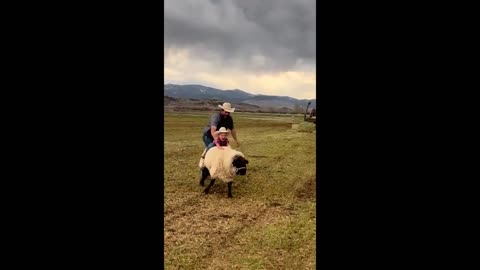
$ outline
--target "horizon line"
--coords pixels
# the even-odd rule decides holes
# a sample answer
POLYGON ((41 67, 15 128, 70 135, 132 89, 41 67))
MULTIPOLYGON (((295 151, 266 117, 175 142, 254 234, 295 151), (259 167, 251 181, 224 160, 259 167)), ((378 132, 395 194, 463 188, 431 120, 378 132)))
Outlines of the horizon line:
POLYGON ((256 96, 267 96, 284 97, 293 98, 299 100, 316 100, 316 96, 315 98, 297 98, 289 96, 272 95, 260 94, 253 94, 244 90, 238 89, 239 88, 231 89, 221 89, 210 86, 208 86, 200 84, 183 84, 169 83, 165 83, 164 81, 164 85, 170 84, 171 85, 190 86, 202 86, 216 89, 222 91, 232 91, 237 90, 256 96))

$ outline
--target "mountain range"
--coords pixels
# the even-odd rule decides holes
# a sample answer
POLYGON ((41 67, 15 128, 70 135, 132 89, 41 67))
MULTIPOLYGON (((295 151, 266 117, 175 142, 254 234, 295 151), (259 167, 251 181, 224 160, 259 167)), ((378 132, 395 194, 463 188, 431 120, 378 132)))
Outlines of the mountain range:
POLYGON ((291 97, 285 96, 259 95, 252 94, 238 89, 228 90, 223 90, 201 85, 187 85, 165 84, 164 87, 164 97, 170 97, 178 99, 203 100, 217 100, 221 102, 231 102, 234 108, 237 104, 250 105, 263 108, 270 108, 290 110, 296 110, 305 108, 308 102, 311 102, 310 108, 316 107, 316 99, 296 99, 291 97))

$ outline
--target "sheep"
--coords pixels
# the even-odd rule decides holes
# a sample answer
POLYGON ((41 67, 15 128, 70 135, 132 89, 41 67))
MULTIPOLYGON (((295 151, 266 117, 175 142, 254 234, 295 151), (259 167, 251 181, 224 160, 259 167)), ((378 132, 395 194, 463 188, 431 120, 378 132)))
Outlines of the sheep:
POLYGON ((208 186, 204 190, 205 194, 208 194, 210 187, 214 184, 216 179, 220 179, 227 183, 228 187, 228 197, 232 199, 232 183, 235 175, 245 175, 247 170, 246 165, 248 161, 242 153, 233 149, 229 146, 226 146, 222 149, 212 148, 205 154, 205 158, 203 163, 204 167, 199 164, 202 172, 199 185, 204 186, 204 181, 210 174, 211 180, 208 186))

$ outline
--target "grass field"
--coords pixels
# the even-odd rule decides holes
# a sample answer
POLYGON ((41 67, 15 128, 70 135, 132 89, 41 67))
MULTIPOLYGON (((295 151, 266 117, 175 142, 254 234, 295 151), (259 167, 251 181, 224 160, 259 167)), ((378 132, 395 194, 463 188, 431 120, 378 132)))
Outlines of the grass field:
POLYGON ((315 129, 313 124, 303 122, 303 116, 245 113, 232 113, 241 147, 232 142, 232 147, 244 153, 249 162, 246 176, 238 176, 234 181, 232 190, 233 199, 227 198, 227 184, 217 180, 207 196, 202 192, 204 188, 199 185, 199 173, 198 162, 204 147, 202 140, 202 129, 207 124, 210 113, 193 112, 195 113, 165 113, 164 124, 165 140, 164 165, 164 265, 166 269, 315 269, 316 230, 315 191, 316 184, 315 159, 315 129))

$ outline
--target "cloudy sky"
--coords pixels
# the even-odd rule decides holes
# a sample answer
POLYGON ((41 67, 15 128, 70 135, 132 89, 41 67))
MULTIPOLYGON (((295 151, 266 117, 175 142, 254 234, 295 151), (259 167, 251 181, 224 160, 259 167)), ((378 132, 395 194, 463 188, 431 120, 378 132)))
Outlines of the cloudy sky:
POLYGON ((182 84, 200 84, 220 89, 240 89, 255 94, 289 96, 300 99, 315 98, 316 77, 315 73, 316 57, 316 25, 315 0, 166 0, 164 19, 164 73, 165 83, 182 84))

